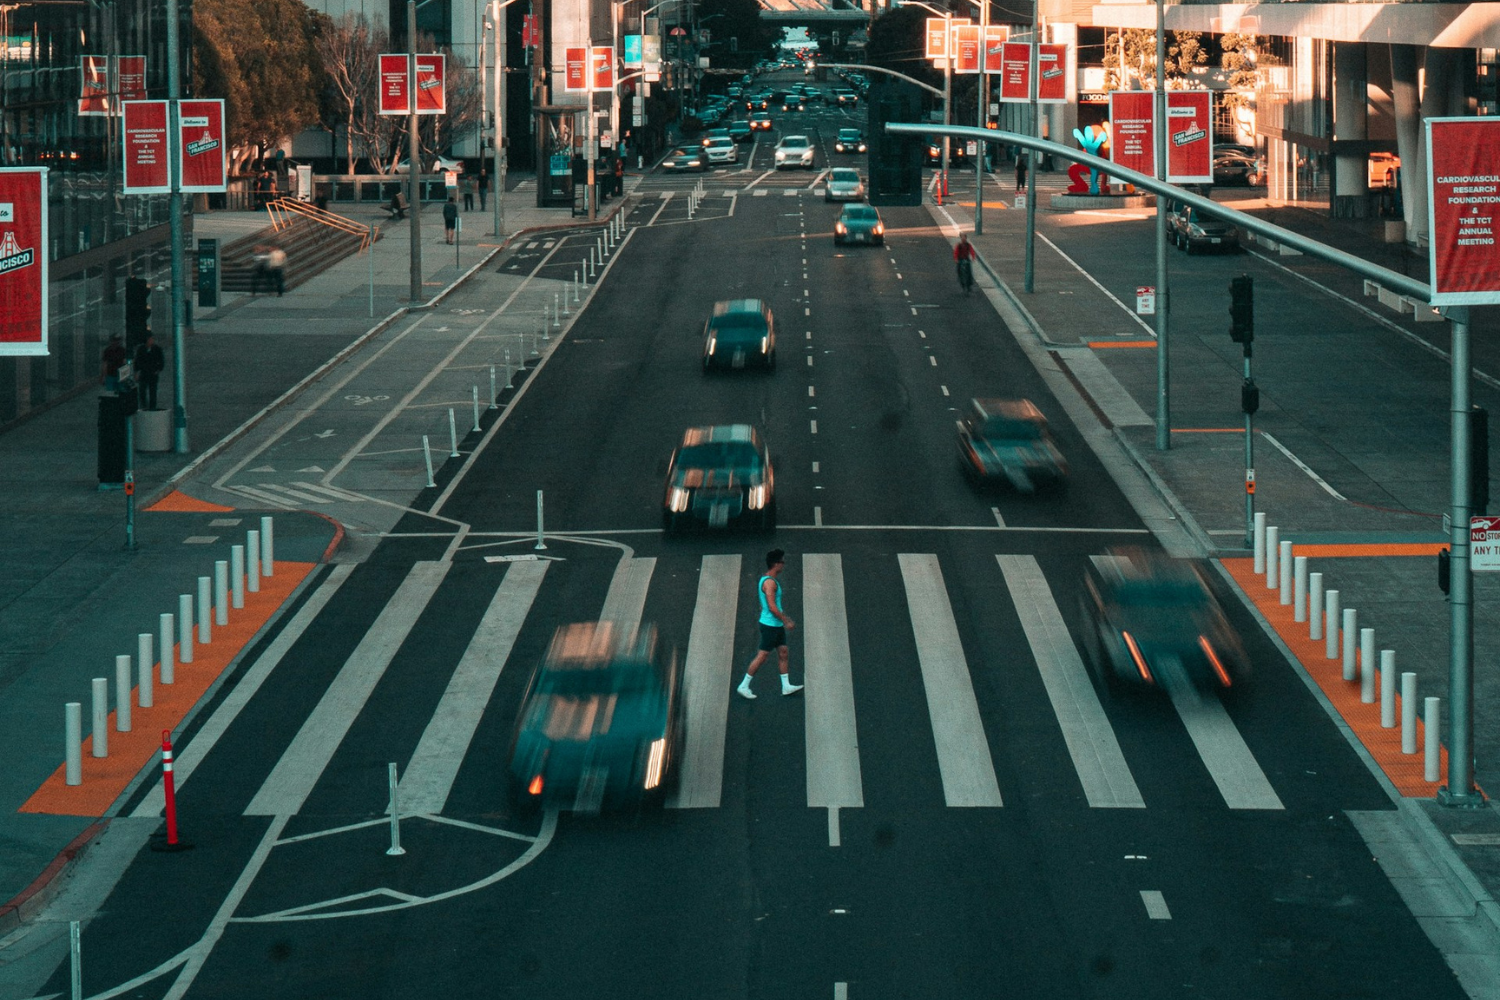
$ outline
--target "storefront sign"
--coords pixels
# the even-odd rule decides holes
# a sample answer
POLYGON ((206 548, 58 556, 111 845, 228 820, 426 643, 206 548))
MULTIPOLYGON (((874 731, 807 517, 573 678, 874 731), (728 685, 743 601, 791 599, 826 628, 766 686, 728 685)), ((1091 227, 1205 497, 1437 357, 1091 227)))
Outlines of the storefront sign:
POLYGON ((566 47, 565 52, 565 67, 564 90, 570 92, 583 92, 588 90, 587 71, 588 49, 584 47, 566 47))
POLYGON ((1500 209, 1500 127, 1500 118, 1427 119, 1427 150, 1430 247, 1429 251, 1433 306, 1500 304, 1500 267, 1496 266, 1496 219, 1500 209))
POLYGON ((446 113, 445 70, 445 57, 440 54, 426 53, 416 55, 416 86, 411 88, 409 78, 409 55, 386 53, 379 55, 380 115, 403 115, 411 113, 410 93, 416 91, 416 115, 436 115, 446 113))
POLYGON ((82 55, 81 60, 81 81, 77 112, 81 116, 97 116, 108 115, 111 111, 109 90, 108 56, 103 55, 82 55))
POLYGON ((43 168, 0 168, 0 356, 42 356, 47 354, 48 308, 48 267, 47 170, 43 168))
POLYGON ((123 192, 129 194, 165 193, 170 190, 168 143, 168 101, 133 101, 124 103, 122 132, 123 140, 123 192))
MULTIPOLYGON (((1212 183, 1211 94, 1206 91, 1168 91, 1167 180, 1174 183, 1212 183)), ((1151 91, 1111 92, 1110 109, 1111 133, 1110 156, 1111 162, 1155 177, 1155 93, 1151 91)))
POLYGON ((227 188, 227 162, 224 120, 224 101, 215 99, 182 100, 179 105, 179 166, 180 190, 185 193, 224 192, 227 188))

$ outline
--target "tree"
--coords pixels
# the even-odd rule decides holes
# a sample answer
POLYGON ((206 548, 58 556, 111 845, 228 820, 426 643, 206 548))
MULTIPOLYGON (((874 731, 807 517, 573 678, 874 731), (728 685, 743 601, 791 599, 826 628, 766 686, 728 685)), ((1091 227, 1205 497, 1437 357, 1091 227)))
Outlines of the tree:
MULTIPOLYGON (((1156 66, 1156 34, 1154 29, 1121 29, 1106 36, 1104 63, 1107 88, 1113 90, 1154 89, 1156 66)), ((1173 31, 1168 33, 1165 62, 1163 68, 1168 89, 1180 88, 1208 58, 1202 43, 1202 32, 1173 31)))
POLYGON ((1257 67, 1265 55, 1255 35, 1230 32, 1223 35, 1220 40, 1222 52, 1221 65, 1227 72, 1228 90, 1220 96, 1224 106, 1236 111, 1253 106, 1254 94, 1258 81, 1257 67))
POLYGON ((388 142, 392 123, 378 114, 378 55, 389 48, 388 36, 382 29, 373 29, 363 15, 350 12, 335 21, 328 21, 316 36, 315 43, 326 73, 329 95, 329 114, 325 122, 333 132, 341 124, 345 133, 347 173, 352 176, 355 172, 357 140, 359 149, 384 149, 388 142))

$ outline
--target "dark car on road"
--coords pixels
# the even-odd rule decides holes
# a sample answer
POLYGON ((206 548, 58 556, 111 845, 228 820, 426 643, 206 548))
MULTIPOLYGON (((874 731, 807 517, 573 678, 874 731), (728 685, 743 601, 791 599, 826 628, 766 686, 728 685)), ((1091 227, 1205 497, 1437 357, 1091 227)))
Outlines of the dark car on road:
POLYGON ((729 137, 737 143, 749 142, 755 138, 749 120, 735 120, 730 123, 727 129, 729 137))
POLYGON ((676 657, 664 658, 654 626, 624 627, 610 621, 571 624, 558 629, 528 684, 513 737, 508 769, 513 801, 524 810, 546 806, 588 813, 662 803, 677 774, 684 735, 681 674, 676 657))
POLYGON ((1259 160, 1254 157, 1234 152, 1216 152, 1213 161, 1213 180, 1215 184, 1228 185, 1259 186, 1264 182, 1259 160))
POLYGON ((835 153, 865 153, 868 148, 859 130, 855 128, 839 128, 835 143, 835 153))
POLYGON ((835 222, 834 231, 834 245, 840 246, 852 243, 883 245, 885 229, 880 215, 877 209, 866 204, 848 204, 843 209, 835 222))
POLYGON ((769 131, 774 127, 770 114, 764 111, 757 111, 751 115, 749 122, 750 128, 754 131, 769 131))
POLYGON ((1168 225, 1173 243, 1179 249, 1189 253, 1207 250, 1230 252, 1237 251, 1240 247, 1238 230, 1235 226, 1215 217, 1201 213, 1197 208, 1173 201, 1168 207, 1168 225))
POLYGON ((958 451, 960 467, 974 484, 1007 483, 1022 493, 1033 493, 1040 487, 1064 485, 1068 474, 1068 464, 1052 439, 1045 416, 1031 401, 1023 399, 977 399, 972 399, 963 419, 958 422, 958 451))
POLYGON ((1110 694, 1124 686, 1213 689, 1226 689, 1245 679, 1249 662, 1242 644, 1213 593, 1203 566, 1195 560, 1172 558, 1158 551, 1138 548, 1119 548, 1091 557, 1085 573, 1082 607, 1088 665, 1110 694))
POLYGON ((721 528, 737 525, 773 530, 776 522, 776 503, 774 493, 774 472, 765 443, 757 430, 748 424, 693 427, 687 430, 670 459, 663 508, 663 532, 670 535, 692 524, 721 528))
POLYGON ((703 367, 706 372, 716 368, 740 369, 754 363, 770 372, 776 365, 774 319, 770 308, 759 299, 738 299, 716 302, 705 325, 703 367))
POLYGON ((689 172, 696 171, 700 172, 708 170, 709 166, 707 154, 702 146, 685 146, 673 148, 664 158, 661 164, 661 170, 671 172, 689 172))
MULTIPOLYGON (((926 164, 930 167, 941 168, 943 157, 943 143, 941 137, 928 137, 925 144, 924 149, 926 164)), ((965 140, 954 139, 950 142, 949 155, 949 164, 950 168, 964 164, 968 162, 965 140)))

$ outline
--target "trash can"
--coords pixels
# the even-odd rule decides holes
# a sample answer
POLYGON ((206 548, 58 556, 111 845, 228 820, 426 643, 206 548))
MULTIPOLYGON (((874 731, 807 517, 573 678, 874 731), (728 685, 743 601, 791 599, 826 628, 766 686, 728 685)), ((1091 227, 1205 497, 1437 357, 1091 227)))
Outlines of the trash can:
POLYGON ((126 464, 127 436, 126 421, 138 409, 138 393, 132 385, 122 391, 101 393, 98 399, 98 447, 97 476, 101 487, 116 486, 124 482, 126 464))

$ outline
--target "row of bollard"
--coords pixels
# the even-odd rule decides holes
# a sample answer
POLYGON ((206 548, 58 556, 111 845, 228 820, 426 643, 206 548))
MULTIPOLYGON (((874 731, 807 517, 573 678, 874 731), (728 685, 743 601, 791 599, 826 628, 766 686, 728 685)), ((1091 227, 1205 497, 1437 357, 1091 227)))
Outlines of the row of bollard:
MULTIPOLYGON (((248 530, 245 544, 231 546, 231 560, 216 560, 214 577, 198 577, 196 595, 180 594, 177 613, 160 613, 157 633, 139 632, 135 656, 124 654, 115 656, 114 691, 115 731, 130 732, 133 727, 133 708, 154 708, 155 684, 174 685, 177 664, 192 664, 196 646, 211 644, 213 627, 228 625, 230 608, 243 609, 246 591, 259 593, 261 580, 274 575, 274 518, 263 516, 259 530, 248 530)), ((91 755, 96 758, 108 757, 110 697, 108 678, 100 677, 91 680, 91 755)), ((72 702, 65 704, 65 780, 68 785, 82 785, 82 703, 72 702)))
POLYGON ((697 209, 706 194, 705 184, 701 178, 690 191, 688 197, 688 215, 689 219, 694 218, 697 209))
MULTIPOLYGON (((1294 622, 1308 624, 1310 641, 1324 640, 1326 659, 1341 661, 1342 677, 1346 682, 1359 682, 1361 703, 1373 705, 1379 696, 1381 728, 1389 729, 1397 727, 1396 651, 1380 649, 1377 668, 1375 629, 1359 626, 1358 609, 1342 607, 1340 590, 1327 588, 1322 572, 1310 572, 1307 556, 1294 556, 1292 542, 1281 539, 1278 526, 1267 526, 1265 513, 1255 513, 1253 525, 1254 571, 1265 576, 1267 590, 1279 591, 1280 604, 1293 607, 1294 622)), ((1424 756, 1424 779, 1429 782, 1440 781, 1440 698, 1431 695, 1423 700, 1424 756)), ((1400 721, 1402 754, 1417 754, 1416 712, 1418 696, 1416 672, 1400 672, 1400 721)))

